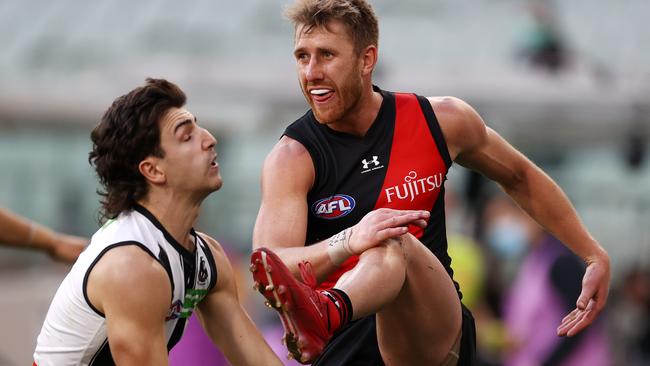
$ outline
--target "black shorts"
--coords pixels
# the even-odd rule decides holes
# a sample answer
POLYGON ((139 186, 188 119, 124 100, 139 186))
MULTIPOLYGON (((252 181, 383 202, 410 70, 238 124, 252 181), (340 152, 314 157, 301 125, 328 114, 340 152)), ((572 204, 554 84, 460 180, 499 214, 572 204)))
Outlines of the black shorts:
MULTIPOLYGON (((380 353, 377 339, 375 318, 374 314, 350 323, 332 338, 319 358, 314 362, 312 366, 384 366, 380 353)), ((469 310, 463 304, 462 309, 462 335, 460 353, 459 366, 474 366, 476 362, 476 334, 474 318, 469 310)))
POLYGON ((475 366, 477 363, 476 334, 475 321, 471 312, 471 311, 462 304, 462 335, 458 366, 475 366))

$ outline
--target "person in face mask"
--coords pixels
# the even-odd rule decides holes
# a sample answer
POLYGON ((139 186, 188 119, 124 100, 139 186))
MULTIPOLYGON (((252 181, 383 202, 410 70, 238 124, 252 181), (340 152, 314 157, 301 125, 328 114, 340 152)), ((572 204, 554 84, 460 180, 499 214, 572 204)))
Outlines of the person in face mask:
POLYGON ((516 263, 512 284, 507 292, 503 302, 503 313, 508 347, 503 361, 505 366, 526 365, 547 365, 564 366, 583 365, 606 366, 611 364, 611 358, 603 316, 583 332, 573 337, 556 337, 555 322, 572 308, 581 288, 581 279, 585 271, 583 263, 554 237, 544 231, 523 214, 512 215, 496 219, 488 234, 489 243, 496 253, 512 263, 516 263))
MULTIPOLYGON (((513 280, 523 257, 536 231, 535 223, 531 220, 509 200, 504 196, 499 195, 491 199, 487 206, 484 214, 485 228, 482 241, 487 245, 487 250, 493 270, 492 277, 497 281, 499 302, 502 296, 502 289, 509 287, 513 280)), ((500 303, 497 309, 500 313, 500 303)))
POLYGON ((513 217, 505 216, 496 220, 488 230, 486 238, 490 248, 495 254, 502 259, 511 260, 516 260, 525 252, 529 239, 529 234, 526 228, 520 221, 513 217))

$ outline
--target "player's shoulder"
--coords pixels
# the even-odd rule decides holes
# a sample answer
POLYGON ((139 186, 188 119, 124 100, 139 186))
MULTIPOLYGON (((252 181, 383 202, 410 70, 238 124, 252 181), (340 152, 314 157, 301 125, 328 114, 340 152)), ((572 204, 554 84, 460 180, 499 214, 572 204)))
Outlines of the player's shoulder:
POLYGON ((437 119, 453 158, 456 154, 460 152, 481 144, 487 137, 487 128, 484 121, 475 109, 468 103, 460 98, 448 96, 440 96, 436 97, 428 97, 437 119))
POLYGON ((210 291, 213 293, 218 292, 224 288, 232 285, 233 275, 233 270, 230 258, 221 244, 221 243, 212 237, 202 232, 197 232, 197 234, 206 242, 214 260, 218 275, 216 277, 217 281, 215 287, 210 291))
POLYGON ((470 104, 460 98, 451 96, 435 96, 427 98, 435 112, 438 119, 446 120, 450 120, 458 122, 464 122, 467 120, 473 120, 474 115, 476 112, 470 104))
POLYGON ((133 245, 124 245, 118 246, 109 250, 99 258, 93 270, 94 276, 104 282, 117 284, 133 282, 134 280, 151 281, 161 280, 168 283, 168 276, 164 268, 153 255, 150 251, 146 250, 143 246, 134 242, 133 245))
POLYGON ((134 245, 121 245, 110 249, 99 258, 87 277, 87 285, 86 289, 90 303, 103 313, 108 315, 107 311, 112 314, 130 306, 140 308, 142 304, 148 304, 152 312, 163 313, 168 305, 167 301, 171 297, 172 286, 167 273, 163 266, 148 252, 134 242, 134 245))
POLYGON ((302 159, 306 157, 309 158, 309 153, 306 147, 302 143, 295 139, 291 137, 285 135, 280 138, 269 154, 267 160, 269 159, 286 161, 286 159, 294 160, 298 160, 302 159))
POLYGON ((218 254, 218 255, 225 254, 224 247, 220 244, 221 243, 209 235, 203 232, 199 232, 197 231, 196 233, 207 245, 209 249, 212 253, 213 255, 218 254))
POLYGON ((285 177, 292 177, 297 178, 300 176, 313 177, 314 173, 314 168, 312 158, 306 147, 300 142, 288 136, 283 136, 276 144, 266 157, 264 164, 264 169, 265 173, 273 172, 285 177))

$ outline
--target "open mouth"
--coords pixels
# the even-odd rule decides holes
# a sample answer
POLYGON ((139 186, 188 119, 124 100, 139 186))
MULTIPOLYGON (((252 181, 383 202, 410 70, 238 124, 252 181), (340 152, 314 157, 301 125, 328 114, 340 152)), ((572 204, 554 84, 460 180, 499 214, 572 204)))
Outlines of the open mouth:
POLYGON ((314 101, 320 103, 325 102, 331 98, 334 94, 334 90, 325 88, 315 88, 317 89, 313 89, 309 90, 309 93, 314 101))

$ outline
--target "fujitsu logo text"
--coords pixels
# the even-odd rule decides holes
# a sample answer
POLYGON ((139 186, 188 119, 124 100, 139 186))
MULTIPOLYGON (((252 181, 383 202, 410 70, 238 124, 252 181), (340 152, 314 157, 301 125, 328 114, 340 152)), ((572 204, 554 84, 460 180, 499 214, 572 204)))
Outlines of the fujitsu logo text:
POLYGON ((408 200, 412 202, 418 195, 438 189, 442 186, 444 179, 443 173, 441 173, 423 178, 418 179, 416 171, 411 171, 404 179, 405 183, 384 189, 388 203, 391 203, 394 198, 401 200, 408 200))

